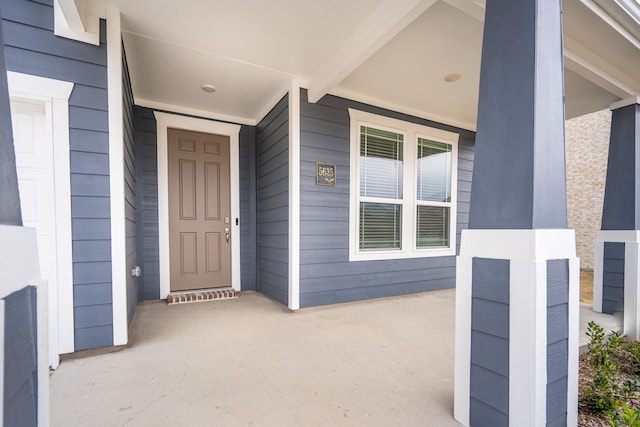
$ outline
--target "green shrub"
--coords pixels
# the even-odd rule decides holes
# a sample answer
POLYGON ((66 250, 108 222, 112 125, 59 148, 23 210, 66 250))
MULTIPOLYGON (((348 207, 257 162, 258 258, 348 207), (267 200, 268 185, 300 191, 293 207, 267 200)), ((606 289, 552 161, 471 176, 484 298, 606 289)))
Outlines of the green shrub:
POLYGON ((640 410, 631 409, 625 404, 623 404, 621 409, 617 411, 609 411, 609 423, 611 427, 640 427, 640 410))
POLYGON ((640 373, 640 342, 634 340, 630 340, 625 342, 623 349, 626 354, 630 360, 630 367, 633 373, 636 374, 640 373))
POLYGON ((592 321, 588 323, 587 335, 590 339, 586 356, 595 370, 592 382, 584 386, 581 400, 591 409, 597 412, 615 411, 639 389, 638 381, 634 380, 622 383, 620 379, 621 365, 614 355, 621 350, 625 341, 618 333, 614 332, 607 337, 602 327, 592 321))

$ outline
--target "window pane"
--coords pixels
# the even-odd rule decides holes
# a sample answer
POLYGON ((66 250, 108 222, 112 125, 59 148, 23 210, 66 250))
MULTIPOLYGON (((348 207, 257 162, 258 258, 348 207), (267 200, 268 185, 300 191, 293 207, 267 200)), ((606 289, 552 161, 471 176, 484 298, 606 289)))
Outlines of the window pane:
POLYGON ((399 249, 401 246, 401 205, 370 203, 360 203, 360 224, 359 245, 360 249, 399 249))
POLYGON ((418 138, 417 154, 418 158, 417 195, 418 200, 426 201, 451 202, 451 146, 448 144, 436 142, 421 138, 418 138))
POLYGON ((403 138, 402 134, 361 126, 360 131, 360 195, 364 196, 402 199, 403 138))
POLYGON ((449 247, 449 221, 450 207, 428 206, 417 206, 417 239, 416 244, 418 248, 429 247, 449 247))

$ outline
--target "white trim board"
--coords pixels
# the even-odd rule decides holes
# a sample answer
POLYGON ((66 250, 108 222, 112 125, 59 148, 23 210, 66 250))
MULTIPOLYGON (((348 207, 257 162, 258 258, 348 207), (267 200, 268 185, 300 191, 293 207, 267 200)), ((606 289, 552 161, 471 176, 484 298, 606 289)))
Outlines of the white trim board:
POLYGON ((293 81, 289 94, 289 186, 289 234, 288 239, 289 244, 288 259, 289 266, 288 273, 288 307, 293 310, 300 309, 300 284, 299 280, 300 272, 300 85, 293 81))
POLYGON ((51 315, 50 327, 55 329, 51 333, 58 336, 57 342, 51 343, 50 365, 54 368, 58 366, 58 355, 74 352, 73 268, 72 249, 72 235, 70 179, 69 134, 69 113, 68 100, 74 87, 74 83, 13 72, 7 73, 10 98, 18 100, 36 101, 45 105, 45 125, 53 147, 55 206, 56 228, 57 272, 58 289, 50 291, 51 299, 58 303, 51 303, 50 311, 51 315))
POLYGON ((163 103, 140 98, 136 98, 134 103, 138 106, 145 107, 154 110, 159 110, 177 114, 193 116, 209 119, 235 123, 253 126, 257 124, 256 120, 249 118, 235 116, 203 110, 163 103))
POLYGON ((124 142, 122 68, 122 45, 120 15, 119 10, 107 8, 105 12, 107 20, 108 108, 109 138, 110 207, 111 223, 112 298, 113 324, 113 346, 126 345, 128 340, 126 240, 125 186, 124 167, 124 142))
POLYGON ((170 292, 170 256, 168 198, 168 145, 167 134, 168 128, 172 128, 221 135, 228 136, 230 140, 230 157, 231 209, 232 226, 236 229, 231 233, 232 257, 232 288, 237 291, 241 291, 240 258, 240 224, 236 225, 235 218, 240 218, 239 155, 239 139, 240 125, 224 123, 203 119, 158 112, 154 112, 157 123, 158 210, 159 228, 159 263, 160 285, 160 299, 166 299, 170 292))

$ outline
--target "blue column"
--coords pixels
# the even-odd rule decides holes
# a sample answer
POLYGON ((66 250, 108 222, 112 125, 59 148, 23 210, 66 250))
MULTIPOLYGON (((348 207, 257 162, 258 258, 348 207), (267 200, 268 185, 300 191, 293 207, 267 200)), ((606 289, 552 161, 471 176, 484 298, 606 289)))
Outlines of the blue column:
POLYGON ((11 225, 22 225, 22 220, 20 206, 13 139, 7 78, 6 77, 6 66, 1 21, 0 16, 0 224, 11 225))
POLYGON ((638 165, 640 158, 640 106, 634 100, 632 104, 617 108, 612 111, 608 164, 604 200, 601 230, 640 230, 640 169, 638 165))
POLYGON ((482 57, 475 157, 470 210, 469 229, 560 229, 567 228, 564 135, 563 72, 561 9, 560 0, 487 0, 482 57))
POLYGON ((457 266, 455 416, 464 426, 564 426, 577 424, 577 405, 578 295, 579 262, 575 254, 575 234, 567 226, 564 136, 562 17, 561 0, 487 0, 485 15, 475 156, 468 230, 463 231, 457 266))
POLYGON ((624 314, 623 329, 624 334, 635 339, 640 339, 640 319, 637 299, 639 284, 638 266, 640 261, 640 98, 631 98, 611 105, 612 113, 610 143, 601 230, 596 241, 594 260, 594 310, 611 314, 622 310, 624 314))

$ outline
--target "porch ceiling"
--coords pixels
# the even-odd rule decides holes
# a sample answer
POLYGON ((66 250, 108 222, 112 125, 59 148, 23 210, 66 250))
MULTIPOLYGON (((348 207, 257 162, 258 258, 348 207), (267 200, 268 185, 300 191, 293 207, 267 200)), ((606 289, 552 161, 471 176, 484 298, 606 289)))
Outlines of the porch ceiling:
MULTIPOLYGON (((287 0, 245 0, 233 2, 210 0, 191 0, 184 2, 149 0, 95 0, 121 10, 123 35, 136 104, 254 125, 295 81, 308 88, 312 100, 328 92, 471 129, 475 129, 484 7, 484 0, 287 0), (446 83, 443 78, 450 73, 462 73, 462 78, 454 83, 446 83), (199 88, 204 82, 216 85, 216 92, 208 95, 199 88)), ((566 116, 570 118, 607 107, 611 102, 640 92, 640 40, 640 24, 625 14, 625 21, 597 5, 605 0, 564 0, 566 116)))

